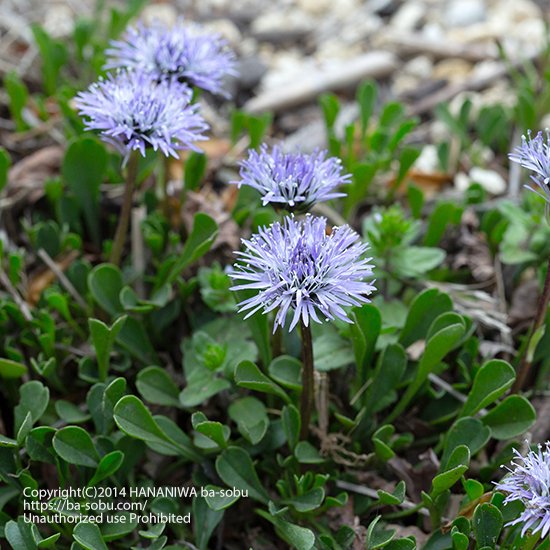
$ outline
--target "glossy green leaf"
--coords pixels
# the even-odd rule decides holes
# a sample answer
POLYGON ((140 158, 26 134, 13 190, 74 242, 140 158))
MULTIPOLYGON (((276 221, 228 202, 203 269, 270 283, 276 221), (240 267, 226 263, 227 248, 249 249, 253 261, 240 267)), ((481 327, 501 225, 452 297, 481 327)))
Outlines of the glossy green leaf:
POLYGON ((216 460, 216 470, 221 479, 230 487, 235 487, 242 490, 248 490, 250 497, 263 503, 267 504, 269 497, 259 479, 249 454, 243 449, 239 447, 228 447, 216 460))
POLYGON ((486 415, 482 419, 483 424, 490 429, 492 437, 500 440, 513 438, 522 434, 532 426, 536 419, 536 414, 535 410, 528 400, 524 397, 519 395, 511 395, 501 402, 486 415))
POLYGON ((68 463, 83 466, 94 468, 98 467, 99 457, 93 442, 87 431, 77 426, 69 426, 59 430, 55 435, 53 439, 53 447, 58 455, 68 463))
POLYGON ((172 406, 180 406, 179 397, 180 390, 165 369, 155 366, 151 366, 144 369, 139 372, 136 381, 136 387, 144 399, 149 402, 157 405, 172 406))
POLYGON ((461 412, 461 416, 472 415, 493 402, 505 392, 513 383, 515 379, 515 371, 511 365, 505 361, 494 359, 487 362, 481 367, 477 373, 465 404, 461 412))

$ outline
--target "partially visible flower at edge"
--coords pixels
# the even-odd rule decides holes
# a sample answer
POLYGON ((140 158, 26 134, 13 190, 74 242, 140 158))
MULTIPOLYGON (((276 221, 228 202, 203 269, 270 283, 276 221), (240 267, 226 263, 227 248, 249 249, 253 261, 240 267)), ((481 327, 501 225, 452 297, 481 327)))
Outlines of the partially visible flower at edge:
POLYGON ((503 502, 521 501, 525 507, 521 515, 516 519, 508 523, 507 527, 520 523, 524 524, 521 533, 523 537, 530 528, 534 534, 540 531, 543 538, 550 532, 550 442, 547 442, 544 451, 541 444, 538 445, 538 451, 530 451, 526 456, 522 456, 518 451, 514 450, 517 462, 512 462, 513 469, 507 468, 510 473, 500 482, 496 484, 496 489, 508 494, 503 502))
POLYGON ((530 176, 532 180, 540 189, 542 193, 531 187, 525 186, 539 195, 548 203, 550 203, 550 133, 547 129, 546 134, 546 142, 541 131, 537 133, 536 137, 532 137, 531 131, 528 131, 527 136, 522 136, 522 145, 515 148, 513 153, 509 153, 509 158, 514 162, 518 163, 523 167, 533 172, 530 176))
POLYGON ((274 146, 270 152, 264 143, 259 151, 249 150, 248 158, 240 162, 241 168, 240 173, 241 181, 236 182, 239 186, 248 185, 261 193, 263 206, 271 203, 292 209, 296 207, 306 209, 314 203, 345 196, 347 194, 333 191, 340 185, 350 183, 351 175, 342 173, 342 167, 340 159, 333 157, 327 157, 327 152, 317 150, 310 154, 300 153, 286 153, 278 146, 274 146))
POLYGON ((111 48, 106 50, 107 58, 106 69, 123 68, 150 72, 158 80, 173 78, 213 93, 228 97, 228 93, 223 88, 223 80, 226 75, 237 75, 235 64, 235 54, 219 34, 209 32, 198 25, 184 23, 181 18, 171 29, 158 22, 146 27, 141 21, 136 27, 129 27, 122 40, 111 41, 111 48))
POLYGON ((103 140, 114 145, 127 160, 132 150, 137 150, 145 157, 146 148, 158 149, 166 156, 178 157, 177 150, 186 149, 198 150, 194 142, 207 139, 203 134, 208 126, 198 111, 199 107, 190 103, 192 92, 188 86, 174 81, 157 81, 149 75, 138 71, 119 71, 95 82, 86 90, 76 95, 75 102, 80 114, 84 118, 86 130, 98 130, 103 140))
POLYGON ((249 240, 243 239, 245 250, 237 253, 239 260, 229 274, 232 279, 244 282, 235 286, 230 290, 254 290, 255 295, 239 303, 240 312, 247 312, 246 319, 261 309, 265 314, 277 309, 274 326, 274 333, 278 325, 284 328, 288 311, 295 310, 288 331, 293 329, 300 320, 308 327, 310 319, 321 324, 320 315, 327 321, 338 318, 351 324, 344 306, 357 306, 370 301, 365 297, 376 289, 366 278, 372 278, 371 258, 362 258, 369 245, 360 241, 359 235, 347 225, 334 228, 327 234, 326 219, 309 215, 299 221, 292 215, 285 218, 282 224, 278 222, 263 228, 249 240))

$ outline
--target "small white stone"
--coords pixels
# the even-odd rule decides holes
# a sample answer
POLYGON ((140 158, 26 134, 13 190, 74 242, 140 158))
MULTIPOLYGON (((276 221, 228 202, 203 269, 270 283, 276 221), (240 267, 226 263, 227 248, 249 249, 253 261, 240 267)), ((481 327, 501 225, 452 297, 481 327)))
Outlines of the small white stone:
POLYGON ((465 192, 468 188, 472 182, 471 178, 464 172, 460 172, 455 175, 454 182, 455 187, 458 191, 465 192))
POLYGON ((424 17, 426 13, 426 6, 422 3, 414 1, 405 2, 402 6, 396 13, 391 20, 391 24, 395 29, 411 31, 417 27, 424 17))
POLYGON ((437 152, 437 147, 431 144, 424 146, 419 157, 415 163, 415 169, 421 172, 428 173, 433 173, 439 171, 439 160, 437 152))
POLYGON ((493 170, 485 169, 479 167, 475 167, 470 170, 469 179, 473 182, 477 182, 486 190, 490 193, 496 195, 502 194, 506 191, 507 187, 506 181, 504 179, 499 173, 493 170))
POLYGON ((486 19, 486 10, 483 0, 451 0, 448 5, 444 15, 444 22, 450 27, 462 27, 482 22, 486 19))

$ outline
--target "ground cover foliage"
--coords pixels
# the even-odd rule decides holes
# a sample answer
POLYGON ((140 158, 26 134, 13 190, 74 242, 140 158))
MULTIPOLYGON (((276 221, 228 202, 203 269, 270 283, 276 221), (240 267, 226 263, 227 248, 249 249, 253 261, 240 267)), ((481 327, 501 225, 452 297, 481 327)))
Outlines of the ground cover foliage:
POLYGON ((0 268, 0 532, 2 543, 18 550, 42 548, 175 548, 334 549, 440 550, 549 548, 548 538, 535 528, 550 508, 548 502, 510 500, 502 480, 511 461, 550 438, 547 422, 550 336, 546 309, 534 325, 550 254, 550 235, 543 198, 525 189, 516 197, 494 198, 475 180, 461 193, 445 194, 442 187, 458 165, 483 163, 481 149, 490 149, 501 168, 506 170, 514 136, 534 128, 548 108, 549 80, 544 65, 513 73, 509 82, 518 93, 515 107, 486 106, 472 116, 473 103, 465 100, 458 113, 441 104, 435 114, 451 131, 451 138, 436 145, 440 171, 428 180, 412 168, 423 147, 416 132, 422 121, 408 115, 405 105, 384 98, 374 82, 365 82, 356 90, 357 119, 343 128, 338 123, 340 98, 328 93, 318 99, 327 129, 327 157, 336 157, 346 178, 338 190, 346 195, 315 205, 305 200, 301 212, 278 200, 262 200, 256 188, 228 184, 224 170, 240 181, 238 162, 265 142, 278 143, 277 120, 236 110, 215 85, 200 92, 200 81, 186 100, 199 114, 202 100, 228 121, 227 135, 212 135, 194 118, 195 129, 210 139, 196 143, 200 150, 178 152, 179 160, 166 158, 149 133, 145 155, 103 142, 97 132, 88 131, 73 99, 103 72, 108 41, 120 37, 142 7, 134 1, 126 10, 99 10, 95 19, 80 22, 70 43, 58 41, 37 26, 33 32, 41 53, 42 87, 32 91, 12 72, 4 78, 13 135, 25 137, 33 132, 27 110, 42 124, 62 120, 62 144, 53 145, 46 134, 27 151, 12 140, 0 150, 0 186, 3 190, 0 268), (261 309, 246 319, 236 305, 254 297, 254 289, 233 289, 240 242, 273 223, 304 219, 304 209, 327 218, 327 239, 347 222, 369 246, 372 267, 370 303, 345 303, 343 315, 321 309, 319 323, 302 320, 289 332, 295 301, 285 326, 273 330, 277 310, 264 314, 261 309), (34 525, 25 522, 25 495, 35 489, 89 487, 86 496, 70 498, 81 506, 94 501, 143 501, 129 488, 196 487, 187 497, 160 495, 148 500, 147 513, 192 515, 191 523, 137 523, 127 510, 112 512, 123 520, 100 523, 60 521, 34 525), (24 186, 15 169, 24 163, 39 185, 24 186), (128 213, 122 190, 133 177, 128 213), (536 521, 526 528, 525 511, 534 507, 536 521), (312 340, 312 358, 306 353, 308 333, 312 340), (121 220, 127 224, 117 245, 121 220), (313 361, 312 379, 303 375, 313 361))

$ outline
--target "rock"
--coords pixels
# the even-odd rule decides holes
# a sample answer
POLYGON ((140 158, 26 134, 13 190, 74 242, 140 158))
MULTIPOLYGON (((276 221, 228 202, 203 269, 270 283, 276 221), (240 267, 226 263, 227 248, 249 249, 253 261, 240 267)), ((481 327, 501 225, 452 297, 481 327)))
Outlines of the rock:
POLYGON ((396 13, 391 20, 391 24, 395 29, 411 31, 417 27, 425 16, 426 14, 426 7, 424 3, 413 0, 405 3, 402 6, 396 13))
POLYGON ((485 169, 479 167, 475 167, 470 170, 469 177, 469 181, 479 183, 485 190, 494 195, 498 195, 504 193, 507 188, 506 180, 497 172, 493 170, 485 169))
POLYGON ((243 90, 250 90, 257 86, 266 72, 267 71, 267 67, 259 57, 255 56, 251 56, 240 60, 237 68, 239 75, 238 79, 239 81, 239 87, 243 90))
POLYGON ((429 174, 434 173, 440 171, 438 154, 437 153, 437 147, 431 144, 423 147, 422 151, 420 155, 416 161, 414 166, 416 170, 429 174))
POLYGON ((46 15, 44 25, 45 30, 54 37, 63 37, 68 36, 72 33, 74 25, 74 16, 70 7, 61 3, 50 5, 46 11, 46 15))
POLYGON ((451 0, 448 4, 444 16, 444 22, 450 27, 463 27, 483 22, 487 17, 485 5, 483 0, 451 0))
POLYGON ((452 58, 450 59, 445 59, 437 63, 434 68, 432 75, 432 79, 444 79, 450 82, 458 82, 462 81, 469 76, 472 70, 472 64, 464 59, 456 58, 452 58))
POLYGON ((148 26, 157 20, 166 25, 171 26, 178 20, 178 13, 175 7, 169 4, 153 3, 155 4, 146 5, 141 14, 140 19, 148 26))
POLYGON ((236 25, 231 21, 227 19, 214 19, 216 20, 209 21, 203 24, 204 28, 220 35, 234 48, 238 48, 242 40, 242 36, 240 31, 236 25))

